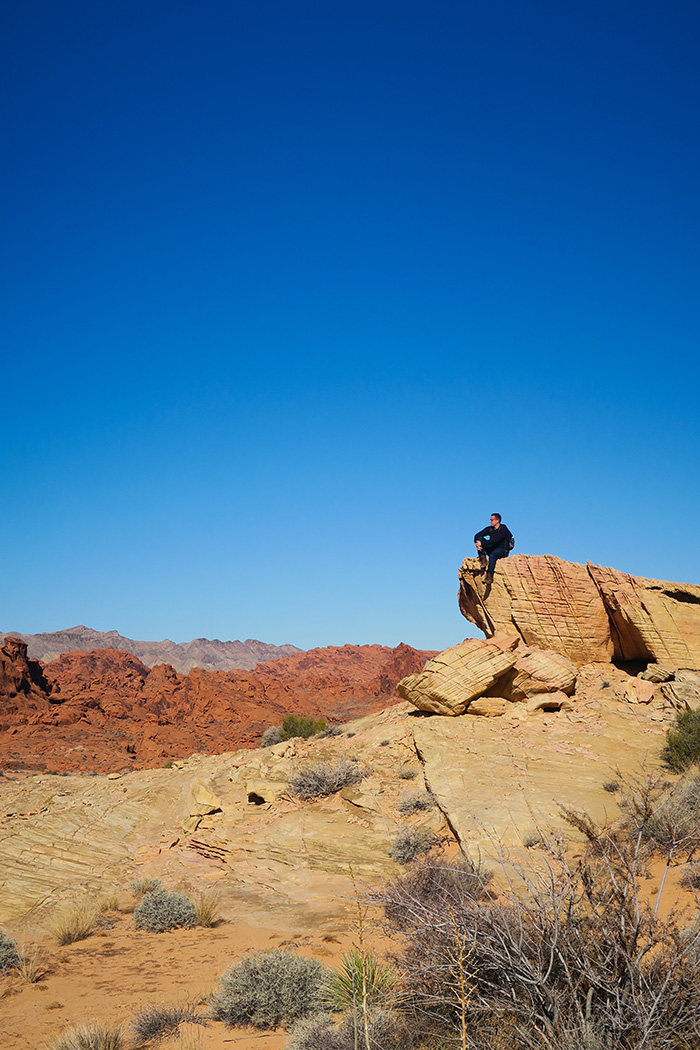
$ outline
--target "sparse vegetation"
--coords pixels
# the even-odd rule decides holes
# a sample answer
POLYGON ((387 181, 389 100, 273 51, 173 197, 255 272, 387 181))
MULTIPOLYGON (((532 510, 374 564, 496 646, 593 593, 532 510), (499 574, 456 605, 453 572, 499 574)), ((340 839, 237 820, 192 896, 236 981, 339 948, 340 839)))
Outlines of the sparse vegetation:
POLYGON ((541 833, 537 829, 526 832, 523 836, 523 844, 525 848, 530 849, 540 847, 543 845, 543 838, 541 833))
POLYGON ((402 767, 399 771, 398 775, 400 779, 405 780, 411 780, 416 778, 418 774, 417 770, 411 767, 402 767))
POLYGON ((303 800, 308 800, 333 794, 346 786, 360 782, 368 774, 355 762, 342 759, 334 765, 326 762, 304 767, 295 774, 290 781, 290 793, 303 800))
POLYGON ((140 1042, 160 1039, 165 1036, 177 1033, 181 1023, 191 1023, 206 1024, 205 1019, 198 1017, 192 1003, 187 1002, 182 1004, 162 1005, 149 1005, 138 1012, 132 1024, 132 1029, 135 1036, 140 1042))
POLYGON ((159 878, 142 878, 131 882, 130 888, 133 894, 139 899, 149 893, 162 889, 162 884, 159 878))
POLYGON ((322 738, 342 736, 342 728, 337 725, 328 725, 324 731, 319 734, 322 738))
POLYGON ((197 926, 198 922, 196 907, 189 897, 181 893, 160 889, 148 893, 143 896, 133 912, 134 923, 137 928, 157 932, 163 932, 177 928, 189 928, 197 926))
POLYGON ((419 1044, 426 1050, 446 1050, 454 1044, 438 1043, 429 1038, 423 1040, 419 1024, 413 1023, 410 1028, 407 1019, 398 1011, 380 1007, 369 1009, 366 1019, 357 1012, 347 1012, 337 1027, 333 1025, 331 1018, 326 1015, 320 1015, 295 1023, 286 1050, 366 1050, 367 1046, 372 1050, 411 1050, 419 1044))
POLYGON ((247 956, 223 974, 211 1000, 212 1016, 230 1026, 249 1025, 263 1030, 282 1026, 287 1027, 295 1021, 321 1010, 327 978, 326 971, 320 962, 277 949, 267 952, 256 952, 247 956))
POLYGON ((263 733, 260 742, 260 747, 264 748, 269 747, 282 742, 282 737, 277 727, 269 726, 263 733))
POLYGON ((64 1033, 50 1046, 50 1050, 125 1050, 126 1042, 122 1027, 118 1025, 105 1025, 95 1022, 74 1027, 64 1033))
POLYGON ((54 916, 49 924, 49 932, 60 946, 64 946, 87 938, 95 929, 98 922, 99 912, 97 907, 90 901, 83 901, 67 907, 54 916))
POLYGON ((118 893, 115 889, 104 894, 100 899, 98 905, 98 910, 103 913, 110 911, 118 911, 120 904, 120 898, 118 893))
MULTIPOLYGON (((611 828, 598 825, 586 815, 562 809, 566 821, 584 838, 584 850, 573 858, 562 840, 542 832, 542 851, 536 865, 517 867, 496 840, 493 844, 503 876, 492 891, 489 876, 476 867, 425 861, 391 883, 373 898, 384 906, 388 931, 404 939, 399 961, 403 1009, 426 1019, 435 1038, 455 1047, 498 1047, 502 1050, 639 1050, 679 1050, 700 1045, 700 985, 696 978, 700 955, 700 926, 674 908, 662 916, 659 911, 659 889, 650 901, 644 883, 650 851, 659 847, 633 826, 611 828)), ((681 825, 669 825, 676 828, 665 845, 667 867, 695 849, 681 825)))
POLYGON ((403 814, 409 814, 420 811, 425 811, 431 809, 435 804, 434 797, 427 790, 406 795, 398 802, 397 807, 398 811, 403 814))
POLYGON ((390 857, 397 862, 405 865, 410 863, 420 856, 424 855, 440 844, 440 839, 434 834, 423 828, 401 828, 398 833, 392 845, 388 851, 390 857))
POLYGON ((288 740, 296 737, 300 737, 306 739, 314 735, 324 732, 326 728, 326 723, 324 719, 315 720, 314 718, 308 716, 289 714, 283 720, 279 729, 279 733, 282 740, 288 740))
POLYGON ((0 973, 6 973, 11 969, 19 967, 22 957, 18 949, 15 941, 7 936, 4 932, 0 930, 0 973))
POLYGON ((603 790, 609 793, 617 793, 620 789, 620 782, 617 780, 612 780, 602 783, 603 790))
POLYGON ((688 865, 683 873, 681 884, 686 888, 694 890, 700 890, 700 862, 696 861, 688 865))
POLYGON ((380 961, 372 950, 361 951, 354 948, 341 957, 340 965, 332 970, 328 979, 327 993, 329 1004, 336 1011, 356 1010, 363 999, 363 993, 369 1007, 386 1003, 396 987, 396 974, 390 967, 380 961))
POLYGON ((216 925, 219 919, 219 898, 217 892, 210 890, 205 890, 200 893, 195 903, 196 914, 199 926, 206 928, 210 928, 216 925))
POLYGON ((625 783, 620 804, 625 813, 629 829, 635 834, 640 834, 653 850, 664 852, 672 848, 674 858, 683 853, 700 849, 700 772, 695 771, 672 785, 661 782, 657 778, 647 777, 640 781, 629 781, 625 783))
POLYGON ((696 764, 700 761, 700 707, 696 709, 678 712, 675 717, 675 725, 669 728, 666 735, 666 744, 662 751, 661 756, 666 765, 672 770, 679 773, 686 771, 691 765, 696 764))

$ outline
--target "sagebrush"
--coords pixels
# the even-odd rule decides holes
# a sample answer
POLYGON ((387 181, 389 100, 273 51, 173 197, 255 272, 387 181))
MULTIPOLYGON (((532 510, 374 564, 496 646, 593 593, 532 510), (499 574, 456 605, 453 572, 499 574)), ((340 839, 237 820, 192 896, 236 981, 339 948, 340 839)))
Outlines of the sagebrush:
POLYGON ((398 811, 403 814, 410 814, 414 812, 428 810, 434 807, 435 803, 434 797, 428 791, 420 791, 406 795, 398 802, 397 807, 398 811))
POLYGON ((360 782, 368 773, 355 762, 342 759, 335 764, 324 762, 302 768, 290 779, 290 793, 303 800, 308 800, 333 794, 346 786, 360 782))
POLYGON ((262 1029, 287 1027, 295 1021, 321 1010, 327 981, 327 974, 321 963, 280 949, 275 949, 268 952, 255 952, 245 957, 223 974, 210 1002, 212 1016, 230 1026, 248 1025, 262 1029))
POLYGON ((398 863, 409 864, 420 856, 426 854, 439 845, 440 839, 433 833, 423 828, 402 828, 398 832, 394 841, 388 851, 390 857, 398 863))
POLYGON ((14 940, 9 937, 0 929, 0 973, 6 973, 13 968, 19 967, 21 960, 21 955, 14 940))
POLYGON ((194 903, 185 894, 159 889, 144 895, 134 910, 133 917, 136 928, 157 932, 163 932, 177 928, 190 928, 198 925, 197 911, 194 903))
POLYGON ((132 1024, 132 1029, 135 1036, 139 1041, 157 1040, 167 1035, 176 1033, 182 1023, 206 1023, 203 1019, 198 1017, 192 1003, 186 1003, 168 1005, 160 1004, 147 1006, 139 1010, 132 1024))

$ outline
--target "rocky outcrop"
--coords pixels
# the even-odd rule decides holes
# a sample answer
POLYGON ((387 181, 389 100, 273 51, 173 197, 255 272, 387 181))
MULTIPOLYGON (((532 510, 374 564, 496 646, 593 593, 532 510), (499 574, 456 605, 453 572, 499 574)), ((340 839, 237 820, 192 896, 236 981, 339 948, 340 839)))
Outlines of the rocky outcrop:
POLYGON ((579 682, 591 681, 595 689, 611 688, 611 682, 599 683, 599 668, 612 667, 605 679, 614 679, 619 673, 624 680, 617 694, 621 702, 679 709, 700 707, 700 659, 700 587, 633 577, 610 569, 566 562, 553 556, 517 556, 499 561, 492 586, 485 587, 483 570, 476 559, 466 558, 461 568, 459 600, 462 613, 485 632, 486 640, 470 640, 445 651, 427 664, 422 673, 404 678, 397 687, 399 694, 423 711, 444 714, 505 714, 508 708, 502 704, 524 702, 527 713, 570 709, 580 693, 579 682), (508 658, 494 656, 505 637, 509 637, 508 658), (622 669, 611 666, 614 659, 622 669))
POLYGON ((532 556, 520 555, 498 561, 491 591, 485 589, 481 567, 476 559, 466 558, 459 572, 460 585, 459 602, 462 613, 489 637, 498 632, 516 632, 527 645, 559 652, 578 666, 594 661, 655 661, 671 670, 700 667, 700 586, 635 577, 609 568, 567 562, 550 555, 532 556))
POLYGON ((12 675, 5 673, 0 686, 0 768, 98 772, 152 767, 197 752, 213 752, 257 745, 266 726, 279 724, 288 713, 311 715, 339 723, 397 702, 396 683, 401 677, 421 669, 427 657, 434 655, 402 645, 392 649, 376 645, 332 647, 300 653, 279 661, 259 665, 254 671, 211 672, 196 668, 184 676, 165 663, 150 668, 129 653, 112 649, 66 653, 46 666, 44 679, 40 665, 26 659, 26 642, 10 643, 12 675))
MULTIPOLYGON (((298 647, 289 644, 277 646, 252 639, 244 641, 224 641, 199 638, 190 642, 176 643, 166 639, 162 641, 144 641, 127 638, 116 631, 102 632, 81 625, 64 630, 34 634, 16 634, 28 644, 29 657, 49 663, 68 651, 89 651, 100 649, 113 649, 130 653, 149 666, 166 662, 182 673, 186 673, 194 667, 213 670, 252 669, 260 662, 279 659, 302 652, 298 647)), ((0 643, 5 636, 0 633, 0 643)))

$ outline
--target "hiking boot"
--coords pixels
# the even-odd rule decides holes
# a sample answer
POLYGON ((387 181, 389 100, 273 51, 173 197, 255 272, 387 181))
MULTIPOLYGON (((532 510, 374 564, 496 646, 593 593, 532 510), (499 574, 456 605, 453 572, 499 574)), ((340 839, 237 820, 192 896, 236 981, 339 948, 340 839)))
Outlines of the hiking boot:
POLYGON ((488 563, 488 559, 486 555, 482 553, 479 553, 478 558, 481 569, 484 570, 487 568, 488 563))
POLYGON ((484 582, 485 586, 491 586, 493 582, 493 575, 486 573, 484 577, 484 582))

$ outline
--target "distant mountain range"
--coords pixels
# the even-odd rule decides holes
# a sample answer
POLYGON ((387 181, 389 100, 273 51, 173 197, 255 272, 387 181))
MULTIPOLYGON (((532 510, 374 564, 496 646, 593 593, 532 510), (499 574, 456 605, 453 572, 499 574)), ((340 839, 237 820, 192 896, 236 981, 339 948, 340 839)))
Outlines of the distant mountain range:
POLYGON ((236 669, 247 670, 254 668, 256 664, 294 655, 304 651, 290 644, 277 646, 254 639, 228 641, 200 638, 184 643, 176 643, 166 639, 160 642, 135 640, 122 636, 116 631, 102 632, 80 625, 66 630, 35 634, 22 634, 18 632, 0 632, 0 645, 7 636, 19 637, 27 643, 29 657, 46 663, 69 651, 88 651, 110 648, 126 651, 135 656, 148 666, 164 663, 171 664, 179 673, 188 673, 193 667, 225 671, 236 669))

